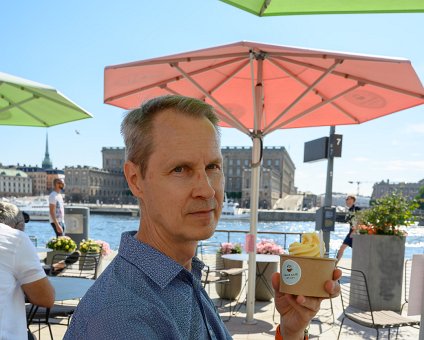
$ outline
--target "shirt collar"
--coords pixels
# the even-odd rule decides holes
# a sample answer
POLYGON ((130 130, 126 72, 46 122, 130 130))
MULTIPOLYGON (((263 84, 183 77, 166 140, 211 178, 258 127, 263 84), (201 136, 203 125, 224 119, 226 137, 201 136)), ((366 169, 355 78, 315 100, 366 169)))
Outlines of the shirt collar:
POLYGON ((135 266, 141 271, 145 273, 150 279, 163 289, 175 278, 180 274, 190 278, 191 279, 193 274, 199 281, 201 276, 201 270, 204 266, 203 262, 195 257, 192 260, 192 272, 187 271, 184 267, 179 264, 172 259, 156 249, 145 243, 135 238, 136 231, 130 231, 122 234, 119 250, 119 256, 120 256, 135 266))

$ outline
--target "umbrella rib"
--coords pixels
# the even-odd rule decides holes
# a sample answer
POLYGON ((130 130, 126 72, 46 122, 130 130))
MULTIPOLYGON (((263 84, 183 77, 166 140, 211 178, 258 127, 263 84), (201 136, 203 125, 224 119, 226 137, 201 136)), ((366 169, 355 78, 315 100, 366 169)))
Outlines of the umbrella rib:
POLYGON ((34 99, 34 97, 28 98, 19 102, 16 103, 12 100, 6 96, 5 95, 1 95, 0 98, 5 99, 9 104, 10 105, 1 109, 0 110, 0 114, 15 107, 18 107, 19 109, 19 106, 28 102, 34 99))
POLYGON ((172 64, 172 66, 176 68, 189 82, 199 90, 209 99, 215 103, 227 116, 227 118, 231 120, 233 124, 237 126, 239 130, 244 132, 244 133, 249 135, 250 133, 249 129, 239 122, 221 103, 215 98, 211 95, 199 84, 191 77, 177 64, 172 64))
POLYGON ((244 59, 246 56, 246 52, 240 52, 236 53, 232 53, 216 55, 198 56, 184 57, 166 58, 157 58, 149 60, 143 61, 139 61, 123 64, 114 65, 106 67, 105 70, 109 70, 133 67, 145 66, 162 64, 179 63, 197 61, 216 59, 220 59, 235 58, 244 59))
POLYGON ((318 84, 330 74, 334 71, 335 68, 343 62, 343 60, 341 59, 336 59, 332 65, 324 71, 322 75, 317 78, 312 84, 308 85, 308 87, 286 108, 271 122, 266 130, 270 130, 271 129, 273 125, 275 125, 278 120, 285 115, 306 96, 309 92, 313 90, 317 84, 318 84))
MULTIPOLYGON (((63 101, 60 101, 45 95, 42 93, 32 89, 28 87, 23 86, 10 83, 9 84, 9 85, 19 89, 22 89, 34 95, 35 98, 40 97, 52 102, 76 111, 85 112, 84 110, 80 108, 76 105, 71 105, 63 101)), ((59 94, 57 90, 52 89, 48 91, 52 91, 56 94, 59 94)))
MULTIPOLYGON (((38 99, 34 94, 31 98, 28 98, 20 102, 15 102, 11 99, 6 96, 2 95, 2 99, 3 98, 9 102, 9 106, 1 110, 0 109, 0 113, 6 109, 7 111, 11 108, 16 107, 17 108, 43 125, 47 127, 48 127, 48 124, 44 121, 40 119, 36 116, 32 114, 27 110, 25 108, 21 107, 21 105, 27 102, 38 99)), ((8 83, 10 84, 8 85, 14 85, 12 84, 8 83)))
POLYGON ((212 94, 225 84, 240 72, 240 71, 250 62, 246 61, 243 63, 239 65, 241 66, 239 66, 221 82, 219 83, 208 92, 211 94, 212 94))
MULTIPOLYGON (((297 76, 291 71, 271 58, 268 58, 268 61, 284 72, 291 77, 296 81, 303 86, 307 87, 310 85, 297 76)), ((351 118, 354 118, 348 112, 334 102, 330 102, 329 104, 333 106, 347 116, 351 118)), ((321 101, 327 101, 328 97, 323 96, 318 90, 315 94, 321 98, 321 101)), ((267 132, 265 133, 269 133, 277 129, 275 128, 274 128, 269 131, 266 128, 267 132)), ((360 82, 357 83, 362 85, 363 86, 364 84, 360 82)), ((281 124, 278 125, 281 126, 281 124)))
MULTIPOLYGON (((314 105, 311 107, 300 113, 279 124, 269 131, 267 128, 267 133, 271 133, 275 130, 287 125, 311 112, 320 108, 326 105, 333 104, 334 101, 350 92, 351 92, 360 87, 364 85, 358 82, 357 84, 343 91, 338 94, 319 103, 314 105)), ((339 108, 341 112, 358 124, 360 123, 358 119, 341 108, 339 108)))
POLYGON ((25 113, 33 118, 37 121, 41 123, 43 126, 47 127, 49 126, 47 122, 43 120, 40 119, 32 114, 27 110, 21 107, 20 106, 20 110, 21 110, 25 113))
MULTIPOLYGON (((229 120, 220 110, 216 109, 217 111, 221 113, 220 119, 231 126, 233 123, 233 121, 229 120)), ((182 93, 180 93, 172 89, 171 89, 165 85, 163 88, 164 89, 171 93, 175 95, 182 95, 182 93)), ((237 127, 234 127, 238 129, 242 132, 245 133, 245 131, 243 130, 241 130, 237 127)))
MULTIPOLYGON (((393 91, 422 99, 424 98, 424 94, 411 91, 399 88, 379 82, 360 77, 350 74, 338 71, 331 72, 333 75, 341 77, 345 79, 350 79, 368 84, 393 91)), ((287 62, 303 66, 320 71, 326 70, 326 68, 308 63, 283 57, 275 57, 276 59, 287 62)))
MULTIPOLYGON (((137 93, 157 87, 162 87, 167 85, 170 83, 177 82, 185 77, 179 76, 174 77, 168 78, 164 80, 161 80, 155 83, 134 89, 135 90, 128 91, 105 99, 104 102, 107 103, 130 96, 137 93)), ((243 60, 243 58, 237 58, 226 61, 222 62, 213 66, 209 66, 187 73, 191 76, 195 75, 214 69, 233 64, 243 60)), ((172 62, 168 63, 172 68, 172 62)))
POLYGON ((271 3, 271 0, 264 0, 260 10, 259 12, 259 16, 262 17, 270 3, 271 3))
POLYGON ((309 53, 295 52, 268 52, 268 56, 275 58, 288 58, 297 57, 319 59, 338 59, 358 61, 365 61, 386 62, 407 63, 411 62, 407 59, 401 58, 391 58, 374 56, 360 55, 347 54, 338 52, 329 52, 309 50, 311 51, 309 53))

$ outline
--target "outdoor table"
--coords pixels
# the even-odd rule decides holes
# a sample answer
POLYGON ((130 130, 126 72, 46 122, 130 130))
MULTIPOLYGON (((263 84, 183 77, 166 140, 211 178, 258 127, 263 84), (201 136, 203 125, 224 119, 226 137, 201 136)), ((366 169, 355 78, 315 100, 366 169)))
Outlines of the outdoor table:
MULTIPOLYGON (((263 282, 263 283, 272 295, 274 295, 273 287, 269 285, 269 284, 264 275, 270 263, 279 263, 280 259, 279 255, 260 254, 256 254, 256 266, 257 268, 256 273, 257 281, 256 286, 259 280, 263 282), (266 266, 258 266, 258 263, 266 263, 266 266)), ((247 263, 249 257, 247 253, 242 254, 226 254, 222 255, 222 258, 237 261, 246 261, 247 263)), ((247 278, 245 284, 242 291, 247 284, 247 278)))
MULTIPOLYGON (((274 291, 272 286, 268 282, 264 274, 266 271, 270 263, 279 263, 280 259, 280 255, 256 254, 256 268, 257 266, 256 275, 257 279, 256 286, 260 280, 273 297, 274 291), (258 263, 265 263, 265 266, 259 266, 258 263)), ((242 254, 226 254, 222 255, 222 258, 237 261, 243 261, 247 262, 249 257, 250 256, 246 253, 242 254)), ((242 291, 247 287, 248 278, 246 278, 242 291)), ((239 300, 238 298, 236 305, 238 304, 239 300)))
POLYGON ((59 301, 77 299, 82 298, 95 281, 90 279, 73 277, 55 276, 57 277, 49 277, 49 280, 55 290, 55 301, 59 301))
MULTIPOLYGON (((88 279, 84 278, 72 277, 47 277, 55 290, 55 301, 62 301, 66 300, 79 299, 83 297, 90 287, 94 284, 95 280, 88 279)), ((28 326, 32 321, 38 310, 39 306, 33 304, 28 315, 28 326)), ((51 311, 51 308, 46 308, 46 322, 49 328, 51 339, 53 339, 53 335, 51 330, 50 323, 48 322, 51 311)))

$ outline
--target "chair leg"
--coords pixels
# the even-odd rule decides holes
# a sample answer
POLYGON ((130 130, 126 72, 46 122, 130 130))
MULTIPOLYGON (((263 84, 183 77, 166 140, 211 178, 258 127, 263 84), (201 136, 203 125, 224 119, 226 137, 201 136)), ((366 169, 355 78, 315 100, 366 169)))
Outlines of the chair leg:
POLYGON ((380 329, 376 328, 377 335, 376 339, 378 340, 379 338, 379 330, 380 329))
POLYGON ((54 339, 52 331, 50 321, 49 323, 50 308, 47 308, 46 311, 46 323, 48 327, 50 333, 51 339, 51 340, 55 340, 54 339))
POLYGON ((338 335, 337 339, 341 338, 340 337, 341 332, 345 317, 343 317, 341 321, 341 322, 338 335))
POLYGON ((330 297, 330 302, 331 312, 333 321, 333 325, 335 322, 335 318, 333 306, 332 300, 330 297))

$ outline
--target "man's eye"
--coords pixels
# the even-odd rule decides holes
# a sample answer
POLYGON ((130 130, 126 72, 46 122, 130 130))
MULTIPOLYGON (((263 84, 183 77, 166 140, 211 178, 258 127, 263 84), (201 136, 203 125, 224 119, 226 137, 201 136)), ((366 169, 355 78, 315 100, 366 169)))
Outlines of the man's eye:
POLYGON ((213 170, 215 169, 220 170, 221 168, 219 164, 209 164, 206 168, 209 170, 213 170))
POLYGON ((184 171, 184 167, 180 166, 175 168, 174 167, 173 172, 179 173, 182 173, 184 171))

